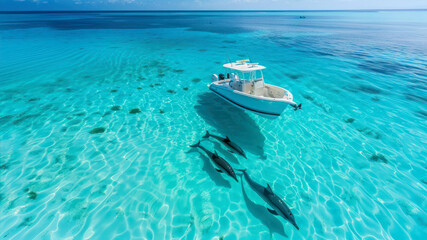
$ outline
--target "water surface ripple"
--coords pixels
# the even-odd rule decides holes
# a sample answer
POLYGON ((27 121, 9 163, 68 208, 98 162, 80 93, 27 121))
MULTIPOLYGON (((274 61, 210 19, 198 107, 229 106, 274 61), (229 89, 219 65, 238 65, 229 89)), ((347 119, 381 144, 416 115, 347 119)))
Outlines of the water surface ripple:
POLYGON ((427 13, 413 12, 242 12, 98 13, 0 14, 0 237, 7 239, 112 239, 423 239, 427 234, 426 196, 427 82, 427 13), (303 104, 303 110, 287 109, 279 119, 269 120, 230 106, 207 89, 211 73, 221 73, 222 63, 247 57, 268 67, 264 73, 266 82, 288 88, 296 101, 303 104), (218 135, 228 136, 246 150, 248 160, 234 155, 213 139, 201 141, 203 146, 222 155, 236 168, 247 168, 251 178, 264 185, 268 183, 289 205, 301 230, 297 231, 291 224, 267 211, 265 202, 243 181, 237 183, 226 175, 219 174, 205 154, 189 147, 203 136, 206 130, 218 135))

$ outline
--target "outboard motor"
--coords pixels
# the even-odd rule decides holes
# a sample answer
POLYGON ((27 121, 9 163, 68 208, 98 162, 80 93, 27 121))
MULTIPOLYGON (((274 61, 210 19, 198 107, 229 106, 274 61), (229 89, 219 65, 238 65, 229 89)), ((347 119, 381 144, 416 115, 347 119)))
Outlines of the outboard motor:
POLYGON ((211 78, 212 80, 212 82, 218 81, 219 78, 218 77, 216 74, 213 74, 211 78))
POLYGON ((224 80, 225 79, 225 75, 223 74, 219 74, 219 80, 224 80))
POLYGON ((231 74, 227 73, 227 79, 230 79, 230 75, 231 74))

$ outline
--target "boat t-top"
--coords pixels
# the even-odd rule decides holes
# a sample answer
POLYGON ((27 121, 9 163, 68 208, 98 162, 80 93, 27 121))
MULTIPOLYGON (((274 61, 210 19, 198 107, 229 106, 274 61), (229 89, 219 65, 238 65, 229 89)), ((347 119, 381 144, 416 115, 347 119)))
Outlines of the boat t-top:
POLYGON ((250 63, 249 60, 242 60, 234 62, 228 63, 222 66, 232 71, 231 74, 227 74, 227 78, 222 74, 217 75, 215 74, 212 75, 212 83, 207 86, 217 95, 233 105, 239 108, 250 111, 265 117, 272 118, 278 117, 288 105, 294 106, 297 110, 297 105, 293 100, 293 95, 287 90, 280 87, 264 83, 262 71, 265 67, 260 65, 257 63, 250 63))

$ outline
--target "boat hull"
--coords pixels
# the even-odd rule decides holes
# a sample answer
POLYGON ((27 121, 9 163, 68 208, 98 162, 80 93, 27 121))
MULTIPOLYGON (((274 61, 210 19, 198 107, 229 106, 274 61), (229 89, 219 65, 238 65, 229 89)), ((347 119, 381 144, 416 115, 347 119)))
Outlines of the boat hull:
POLYGON ((210 90, 223 99, 235 106, 242 109, 247 110, 265 117, 271 118, 275 118, 279 116, 290 103, 281 99, 263 99, 259 97, 239 92, 230 88, 225 87, 213 83, 209 86, 210 90))

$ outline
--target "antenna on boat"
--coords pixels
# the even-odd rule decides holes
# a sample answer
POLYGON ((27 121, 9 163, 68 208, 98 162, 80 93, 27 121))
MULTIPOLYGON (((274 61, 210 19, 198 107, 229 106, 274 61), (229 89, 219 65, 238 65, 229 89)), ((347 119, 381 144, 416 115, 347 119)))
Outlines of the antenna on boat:
POLYGON ((250 56, 248 55, 249 62, 251 63, 252 62, 250 56))
MULTIPOLYGON (((228 60, 231 66, 231 63, 232 65, 230 58, 228 54, 227 55, 228 60)), ((231 73, 231 70, 229 69, 226 70, 230 73, 231 73)))
POLYGON ((227 53, 227 57, 230 64, 231 64, 231 61, 229 55, 227 53))

